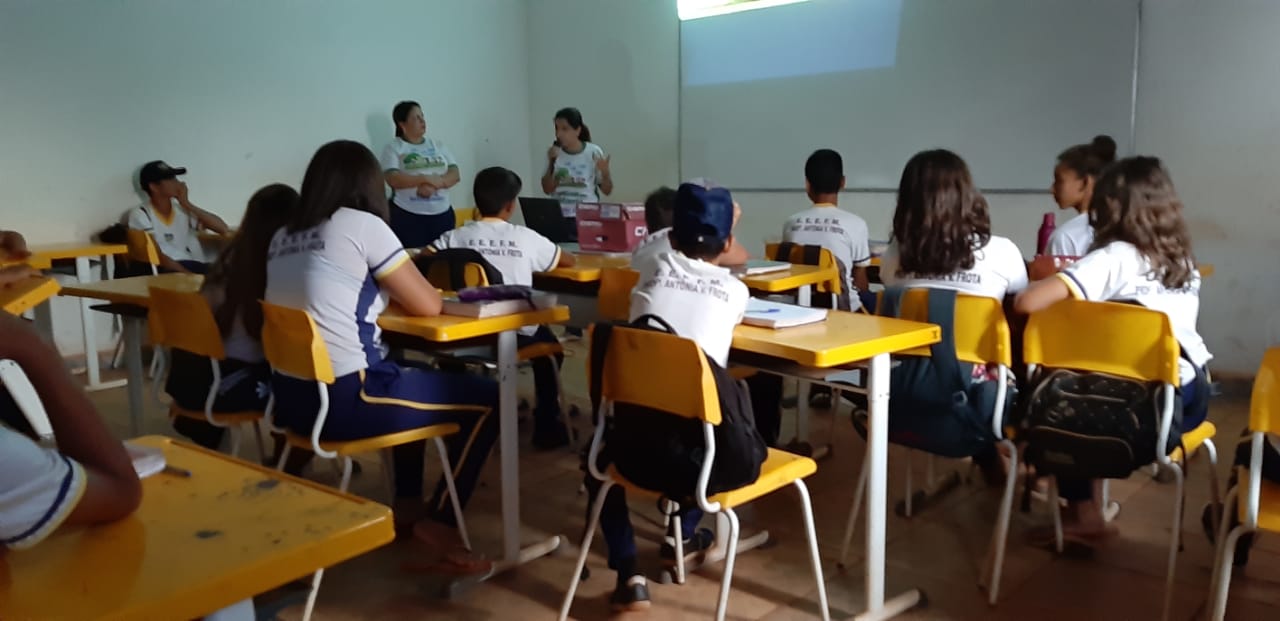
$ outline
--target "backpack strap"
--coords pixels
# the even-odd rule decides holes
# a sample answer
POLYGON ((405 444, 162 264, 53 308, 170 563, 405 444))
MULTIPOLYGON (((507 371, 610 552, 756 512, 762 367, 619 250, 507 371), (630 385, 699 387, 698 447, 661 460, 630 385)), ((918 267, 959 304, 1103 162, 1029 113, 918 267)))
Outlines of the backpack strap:
POLYGON ((969 380, 965 375, 959 363, 955 349, 954 322, 957 292, 951 290, 930 288, 928 292, 928 321, 941 327, 941 340, 930 346, 931 358, 933 364, 943 378, 950 377, 955 379, 953 391, 959 395, 967 394, 966 390, 969 380))
POLYGON ((905 292, 905 289, 901 287, 886 287, 881 294, 880 300, 876 310, 876 315, 896 318, 900 317, 900 311, 901 299, 905 292))
POLYGON ((592 420, 595 421, 595 412, 599 409, 601 397, 600 379, 614 324, 609 322, 597 322, 592 328, 589 353, 589 395, 592 405, 592 420))
POLYGON ((806 265, 811 265, 816 266, 820 265, 821 257, 822 247, 818 245, 806 245, 802 247, 802 263, 806 265))
POLYGON ((647 314, 637 317, 634 321, 630 322, 630 326, 647 329, 653 329, 657 328, 661 331, 672 334, 676 334, 676 332, 668 322, 661 317, 655 314, 647 314))
POLYGON ((783 241, 777 246, 774 257, 770 257, 774 260, 786 262, 791 262, 791 254, 796 245, 792 242, 787 242, 783 241))

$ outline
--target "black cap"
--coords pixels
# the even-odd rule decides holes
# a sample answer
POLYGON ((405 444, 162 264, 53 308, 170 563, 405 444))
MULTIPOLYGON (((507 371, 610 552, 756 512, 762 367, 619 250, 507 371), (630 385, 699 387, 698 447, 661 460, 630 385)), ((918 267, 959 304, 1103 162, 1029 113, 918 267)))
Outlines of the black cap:
POLYGON ((733 198, 728 190, 703 179, 696 179, 680 185, 677 191, 673 215, 673 226, 672 235, 683 243, 726 242, 731 234, 733 225, 734 207, 733 198))
POLYGON ((187 173, 187 169, 179 167, 175 168, 160 160, 149 162, 142 166, 139 175, 139 181, 140 187, 144 192, 149 189, 150 184, 155 183, 174 178, 187 173))

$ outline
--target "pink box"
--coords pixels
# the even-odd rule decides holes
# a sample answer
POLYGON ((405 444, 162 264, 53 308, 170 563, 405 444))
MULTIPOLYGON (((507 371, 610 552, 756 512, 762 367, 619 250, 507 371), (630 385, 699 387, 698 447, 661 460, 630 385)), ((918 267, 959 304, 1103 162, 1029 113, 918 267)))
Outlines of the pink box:
POLYGON ((628 253, 633 251, 647 235, 643 204, 633 203, 580 203, 577 207, 577 222, 578 242, 580 250, 586 252, 628 253))

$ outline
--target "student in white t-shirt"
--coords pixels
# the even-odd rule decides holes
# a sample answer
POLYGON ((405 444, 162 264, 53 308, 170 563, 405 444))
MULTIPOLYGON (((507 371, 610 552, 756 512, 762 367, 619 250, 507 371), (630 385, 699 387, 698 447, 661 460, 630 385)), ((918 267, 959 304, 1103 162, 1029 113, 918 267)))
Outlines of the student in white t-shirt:
MULTIPOLYGON (((672 251, 670 236, 676 191, 666 186, 662 186, 648 195, 645 201, 645 216, 648 235, 632 253, 630 263, 633 269, 639 270, 662 254, 672 251)), ((721 258, 721 265, 741 265, 746 263, 750 257, 749 252, 733 237, 730 247, 721 258)), ((741 207, 735 203, 734 220, 735 227, 741 215, 741 207)), ((709 184, 695 179, 693 183, 709 184)))
POLYGON ((875 296, 870 292, 867 268, 871 262, 867 224, 862 218, 838 207, 839 194, 845 185, 842 159, 838 152, 830 149, 820 149, 811 154, 805 164, 806 192, 813 206, 788 218, 783 227, 782 241, 803 245, 817 245, 832 253, 837 263, 843 290, 837 298, 828 301, 827 306, 843 310, 857 311, 861 306, 874 307, 875 296))
MULTIPOLYGON (((425 280, 387 224, 388 209, 382 186, 382 171, 375 156, 358 142, 339 140, 320 147, 306 170, 294 219, 274 235, 268 252, 266 302, 308 311, 325 340, 336 381, 328 387, 330 409, 321 434, 321 439, 351 440, 449 422, 459 424, 461 431, 446 438, 461 504, 469 499, 497 433, 497 386, 491 379, 429 370, 389 359, 376 321, 392 298, 408 315, 438 316, 442 305, 440 294, 425 280)), ((394 507, 398 528, 408 528, 424 513, 429 517, 412 528, 416 537, 439 549, 451 572, 484 572, 490 564, 473 558, 461 547, 443 480, 437 486, 429 507, 422 507, 424 443, 417 443, 393 449, 396 496, 394 507)), ((318 401, 315 384, 276 373, 273 377, 277 424, 308 435, 314 424, 318 401)))
MULTIPOLYGON (((1130 157, 1109 166, 1098 179, 1089 208, 1095 238, 1093 250, 1053 278, 1038 281, 1016 298, 1015 309, 1023 313, 1033 313, 1069 297, 1092 301, 1129 301, 1167 314, 1182 351, 1180 375, 1183 410, 1182 432, 1192 430, 1207 418, 1209 386, 1204 366, 1213 358, 1197 330, 1201 278, 1195 264, 1181 202, 1167 173, 1155 157, 1130 157)), ((1103 518, 1089 480, 1058 480, 1059 493, 1070 502, 1070 519, 1065 520, 1064 530, 1086 544, 1115 533, 1103 518)))
POLYGON ((449 190, 460 181, 459 167, 451 151, 440 141, 426 137, 427 127, 421 107, 415 101, 401 101, 394 107, 392 116, 396 126, 396 136, 384 149, 381 160, 386 182, 394 191, 390 207, 390 226, 406 248, 423 248, 446 231, 453 229, 456 223, 449 190))
POLYGON ((1072 146, 1059 154, 1054 171, 1054 182, 1050 190, 1060 209, 1077 211, 1077 215, 1055 229, 1049 240, 1046 252, 1052 256, 1080 257, 1088 253, 1093 243, 1093 230, 1089 225, 1088 211, 1090 200, 1098 177, 1106 166, 1115 160, 1117 144, 1110 136, 1100 135, 1095 137, 1091 143, 1072 146))
MULTIPOLYGON (((574 255, 562 251, 555 243, 529 228, 509 222, 516 208, 522 182, 514 172, 501 167, 492 167, 479 172, 474 181, 474 196, 481 219, 445 233, 427 248, 428 253, 448 249, 468 249, 478 251, 501 275, 503 284, 532 285, 534 273, 574 265, 574 255)), ((546 356, 532 360, 536 393, 534 416, 533 444, 537 449, 548 450, 567 445, 569 441, 568 431, 561 419, 558 382, 555 373, 564 356, 558 356, 555 366, 546 356)), ((558 339, 547 325, 519 329, 518 344, 522 347, 536 343, 558 343, 558 339)))
POLYGON ((26 434, 31 428, 6 391, 3 396, 3 419, 9 426, 0 425, 0 558, 8 550, 23 550, 37 545, 62 526, 103 524, 125 518, 140 506, 142 489, 129 456, 120 441, 115 438, 80 387, 70 377, 60 356, 22 321, 7 314, 0 314, 0 358, 15 361, 30 381, 48 415, 57 445, 56 449, 42 447, 26 434))
POLYGON ((185 272, 204 273, 207 267, 203 250, 197 234, 203 228, 222 235, 228 234, 228 228, 222 219, 194 205, 188 198, 188 188, 185 182, 178 180, 177 176, 187 174, 187 168, 173 168, 161 160, 146 163, 139 171, 139 185, 149 198, 148 202, 130 210, 126 215, 126 226, 130 229, 148 232, 155 242, 159 256, 159 270, 163 272, 185 272))
POLYGON ((1006 238, 992 235, 987 202, 974 186, 967 164, 956 153, 941 149, 920 152, 911 158, 904 169, 899 187, 890 242, 882 259, 881 274, 885 286, 938 288, 1000 299, 1024 289, 1028 282, 1025 262, 1015 244, 1006 238))
MULTIPOLYGON (((677 189, 670 240, 674 250, 662 254, 642 268, 637 285, 632 294, 630 315, 632 322, 649 314, 661 318, 680 336, 695 341, 710 359, 726 366, 734 328, 742 319, 748 299, 748 288, 720 263, 732 243, 735 204, 727 189, 686 182, 677 189)), ((614 610, 621 611, 648 608, 650 600, 646 579, 637 566, 635 544, 624 492, 615 487, 604 502, 599 522, 608 548, 608 565, 617 572, 616 586, 610 600, 614 610)), ((682 518, 682 537, 685 541, 685 552, 692 554, 709 546, 713 539, 709 531, 696 528, 703 513, 696 508, 687 509, 682 518)), ((588 474, 585 483, 593 497, 600 490, 600 482, 588 474)), ((664 544, 662 554, 674 559, 674 545, 664 544)))
POLYGON ((601 196, 612 194, 614 183, 611 175, 610 158, 599 146, 591 142, 591 134, 577 108, 563 108, 554 115, 555 141, 547 151, 548 165, 541 179, 542 190, 561 202, 562 215, 570 220, 576 218, 576 204, 587 202, 599 202, 601 196))

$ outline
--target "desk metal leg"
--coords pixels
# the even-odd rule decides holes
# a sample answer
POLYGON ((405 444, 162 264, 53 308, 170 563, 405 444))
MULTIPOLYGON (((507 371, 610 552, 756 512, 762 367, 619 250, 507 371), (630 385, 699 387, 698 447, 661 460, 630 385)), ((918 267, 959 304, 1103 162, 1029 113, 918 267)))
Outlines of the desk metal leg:
POLYGON ((446 585, 445 594, 449 598, 458 595, 470 586, 550 553, 560 546, 560 536, 554 536, 527 547, 521 548, 521 537, 518 435, 518 401, 516 386, 518 370, 516 356, 517 347, 515 330, 498 334, 497 349, 500 405, 499 410, 499 444, 501 455, 503 546, 502 560, 494 563, 491 571, 485 575, 465 577, 446 585))
MULTIPOLYGON (((118 387, 126 383, 121 380, 105 383, 101 382, 100 361, 97 348, 96 328, 90 299, 80 297, 79 301, 87 375, 87 383, 86 390, 92 391, 118 387)), ((92 282, 92 268, 90 257, 77 257, 75 261, 76 271, 76 278, 80 284, 92 282)), ((105 261, 109 261, 110 257, 101 257, 105 261)))
POLYGON ((143 319, 139 317, 123 316, 123 334, 125 345, 126 365, 128 376, 127 390, 131 435, 135 437, 141 435, 144 404, 143 388, 144 380, 142 364, 142 341, 143 319))
MULTIPOLYGON (((704 559, 700 566, 723 561, 727 555, 729 531, 729 521, 727 515, 723 513, 718 513, 714 515, 716 519, 715 538, 712 547, 708 549, 704 559)), ((768 542, 770 533, 766 530, 745 538, 741 538, 737 547, 737 553, 739 554, 761 546, 768 542)))
POLYGON ((867 437, 868 455, 866 466, 868 472, 866 546, 866 597, 868 609, 854 618, 858 621, 876 621, 890 618, 914 607, 921 601, 922 595, 918 589, 912 589, 885 601, 885 572, 887 473, 890 357, 887 353, 872 357, 869 365, 868 388, 869 411, 867 437))

